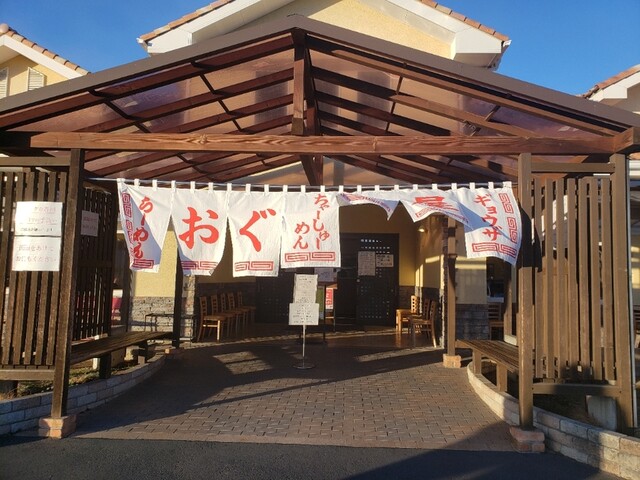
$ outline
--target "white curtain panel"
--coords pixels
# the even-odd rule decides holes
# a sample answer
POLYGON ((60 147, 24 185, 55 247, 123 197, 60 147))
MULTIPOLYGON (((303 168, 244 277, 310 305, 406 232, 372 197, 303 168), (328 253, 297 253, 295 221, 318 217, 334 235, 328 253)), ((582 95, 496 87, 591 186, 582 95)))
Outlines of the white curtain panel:
POLYGON ((119 178, 118 184, 120 216, 126 242, 129 253, 131 270, 157 273, 160 265, 161 253, 169 222, 171 213, 173 197, 171 189, 158 188, 156 184, 150 187, 126 184, 123 180, 119 178))
POLYGON ((182 269, 185 275, 211 275, 221 260, 224 252, 227 224, 228 198, 228 192, 215 190, 210 188, 202 190, 188 189, 175 189, 174 200, 171 216, 176 236, 182 269))
POLYGON ((340 260, 339 206, 334 192, 303 192, 287 193, 285 209, 283 237, 281 251, 281 267, 286 268, 309 267, 340 267, 340 260))
POLYGON ((229 223, 230 233, 233 249, 233 277, 251 276, 264 277, 278 276, 279 270, 279 262, 283 225, 283 218, 285 202, 285 194, 281 192, 249 192, 231 191, 229 199, 229 223))

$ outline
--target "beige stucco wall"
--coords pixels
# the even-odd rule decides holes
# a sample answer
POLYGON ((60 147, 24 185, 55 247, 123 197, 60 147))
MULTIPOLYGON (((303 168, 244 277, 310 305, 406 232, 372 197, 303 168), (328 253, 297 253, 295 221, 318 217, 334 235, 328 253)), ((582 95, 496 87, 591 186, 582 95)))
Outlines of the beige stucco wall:
POLYGON ((54 84, 66 80, 66 78, 52 70, 40 64, 36 63, 25 57, 21 56, 17 56, 6 62, 0 64, 0 68, 8 68, 9 76, 8 91, 9 95, 13 95, 27 91, 28 79, 28 68, 32 68, 45 75, 45 85, 54 84))
POLYGON ((251 23, 250 26, 265 23, 294 14, 298 14, 316 20, 406 46, 449 58, 451 54, 450 45, 430 36, 408 24, 388 16, 383 13, 356 0, 300 0, 275 11, 251 23))
POLYGON ((457 249, 458 256, 456 262, 456 286, 457 302, 461 304, 485 304, 487 300, 486 267, 486 262, 485 258, 466 258, 466 247, 464 237, 464 229, 459 223, 456 231, 457 249))
POLYGON ((177 243, 173 230, 168 230, 163 247, 159 273, 143 273, 137 272, 132 275, 132 293, 134 297, 173 297, 175 290, 175 271, 177 255, 177 243))
POLYGON ((431 288, 440 290, 442 279, 442 263, 443 259, 442 250, 442 221, 440 216, 432 216, 420 223, 426 231, 417 233, 417 260, 415 270, 416 285, 419 287, 431 288))

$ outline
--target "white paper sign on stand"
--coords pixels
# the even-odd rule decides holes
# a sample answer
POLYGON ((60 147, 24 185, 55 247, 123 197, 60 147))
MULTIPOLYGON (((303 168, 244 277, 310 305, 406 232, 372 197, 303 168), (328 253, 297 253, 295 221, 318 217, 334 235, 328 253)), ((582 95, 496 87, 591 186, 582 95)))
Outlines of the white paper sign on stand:
POLYGON ((314 303, 316 300, 316 296, 318 280, 318 275, 312 274, 296 274, 294 278, 294 288, 293 303, 314 303))
POLYGON ((289 311, 289 325, 296 325, 300 326, 313 325, 318 325, 319 313, 319 303, 291 303, 289 311))

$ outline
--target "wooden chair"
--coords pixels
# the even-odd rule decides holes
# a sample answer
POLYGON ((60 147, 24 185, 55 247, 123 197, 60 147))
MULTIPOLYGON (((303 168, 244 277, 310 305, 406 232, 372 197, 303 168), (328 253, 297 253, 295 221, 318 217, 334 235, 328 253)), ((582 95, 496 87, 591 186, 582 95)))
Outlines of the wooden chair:
POLYGON ((423 305, 422 315, 409 315, 409 325, 413 346, 415 346, 416 336, 417 331, 430 337, 431 337, 434 347, 437 346, 435 335, 435 322, 438 306, 438 300, 425 299, 423 305))
POLYGON ((207 304, 207 297, 199 297, 200 305, 200 324, 196 341, 200 342, 206 329, 216 329, 216 340, 220 342, 223 328, 227 321, 227 316, 216 314, 210 311, 207 304))
POLYGON ((235 300, 235 296, 233 292, 229 292, 225 295, 227 300, 226 305, 228 311, 237 312, 241 312, 242 316, 241 317, 241 328, 244 332, 248 326, 249 322, 250 314, 250 309, 247 307, 241 307, 236 304, 235 300))
POLYGON ((502 304, 493 302, 487 304, 487 308, 489 325, 489 333, 490 339, 494 339, 494 331, 498 332, 498 338, 500 338, 500 334, 503 334, 504 330, 504 320, 502 310, 502 304))
POLYGON ((238 335, 242 321, 243 313, 238 310, 229 310, 229 306, 227 303, 227 296, 224 292, 219 295, 211 295, 211 301, 212 309, 215 301, 215 307, 220 314, 225 315, 229 318, 229 332, 233 329, 234 334, 238 335))
POLYGON ((245 308, 249 309, 249 324, 253 324, 255 320, 255 317, 256 307, 251 305, 245 305, 243 301, 243 295, 242 291, 238 291, 237 294, 237 306, 241 308, 245 308))
POLYGON ((396 330, 398 333, 402 333, 403 328, 405 325, 407 329, 407 333, 409 333, 409 324, 410 316, 419 314, 420 298, 415 295, 411 295, 410 309, 396 309, 396 330))
POLYGON ((212 312, 223 316, 227 319, 226 324, 227 335, 231 336, 230 335, 233 330, 235 332, 237 327, 236 322, 236 317, 234 313, 229 312, 225 312, 222 307, 222 304, 218 295, 211 295, 209 298, 211 302, 211 310, 212 312))

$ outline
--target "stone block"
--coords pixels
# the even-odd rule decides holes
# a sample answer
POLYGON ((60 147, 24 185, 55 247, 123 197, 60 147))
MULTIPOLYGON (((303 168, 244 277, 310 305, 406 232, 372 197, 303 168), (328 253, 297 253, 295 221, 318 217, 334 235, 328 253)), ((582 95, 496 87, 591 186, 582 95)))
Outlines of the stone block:
POLYGON ((0 425, 7 425, 25 420, 25 410, 18 410, 14 411, 5 414, 0 417, 0 425))
POLYGON ((584 463, 588 463, 588 455, 580 451, 575 448, 564 445, 563 444, 559 451, 561 454, 579 462, 584 463))
POLYGON ((453 355, 443 354, 443 364, 445 368, 461 368, 461 356, 459 355, 453 355))
POLYGON ((536 417, 538 422, 546 426, 546 427, 558 430, 560 429, 560 417, 556 415, 550 413, 543 410, 537 409, 537 413, 536 417))
POLYGON ((28 396, 12 400, 12 410, 14 411, 25 410, 30 408, 34 408, 40 406, 40 398, 37 396, 28 396))
POLYGON ((631 437, 622 437, 619 442, 620 450, 622 453, 634 455, 640 457, 640 439, 631 437))
POLYGON ((570 435, 586 439, 588 438, 588 426, 579 422, 568 419, 564 419, 561 421, 560 430, 570 435))
POLYGON ((77 418, 76 415, 69 415, 59 418, 41 418, 39 421, 39 428, 38 432, 40 436, 60 439, 61 438, 65 438, 76 430, 76 422, 77 418))
POLYGON ((0 415, 3 415, 12 411, 12 401, 10 400, 3 400, 1 401, 0 402, 0 415))
POLYGON ((588 437, 590 441, 599 445, 613 449, 618 449, 620 445, 620 441, 624 436, 618 433, 614 432, 609 432, 602 429, 593 428, 588 430, 588 437))
POLYGON ((510 426, 510 432, 514 448, 521 453, 541 453, 545 452, 544 435, 540 430, 524 430, 515 426, 510 426))

